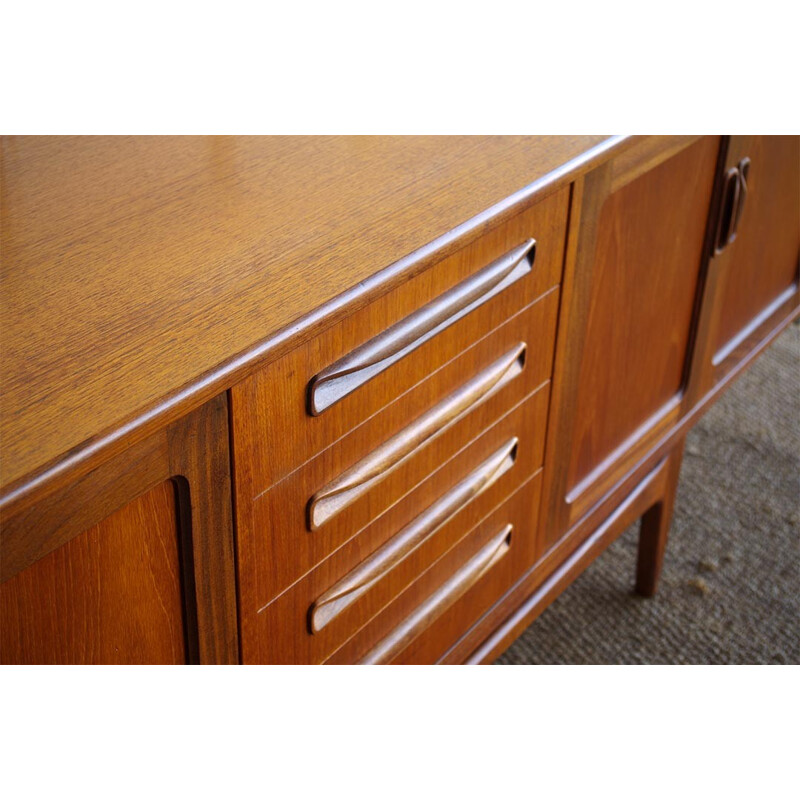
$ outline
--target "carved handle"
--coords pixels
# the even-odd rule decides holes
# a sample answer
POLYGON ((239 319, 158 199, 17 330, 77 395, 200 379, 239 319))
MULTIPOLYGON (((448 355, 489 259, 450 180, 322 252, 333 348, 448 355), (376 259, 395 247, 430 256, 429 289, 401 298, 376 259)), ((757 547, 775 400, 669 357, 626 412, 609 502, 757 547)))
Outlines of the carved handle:
POLYGON ((476 376, 455 393, 431 409, 317 492, 308 503, 308 526, 313 532, 386 477, 412 454, 440 434, 518 375, 523 369, 526 344, 521 342, 516 347, 476 376))
POLYGON ((738 228, 744 208, 748 193, 747 180, 751 163, 749 158, 745 157, 738 163, 738 179, 739 189, 734 217, 728 241, 729 244, 734 241, 738 232, 738 228))
POLYGON ((389 662, 423 631, 427 628, 463 595, 495 564, 507 553, 511 545, 512 525, 508 524, 460 570, 432 595, 410 616, 397 628, 380 642, 361 660, 361 664, 377 664, 389 662))
POLYGON ((730 233, 739 199, 740 186, 737 167, 731 167, 726 173, 724 181, 723 198, 718 219, 716 240, 714 254, 718 255, 725 249, 730 242, 730 233))
POLYGON ((310 383, 308 405, 310 414, 316 416, 455 322, 531 271, 535 255, 535 239, 530 239, 467 280, 458 285, 364 344, 317 375, 310 383))
POLYGON ((748 193, 747 181, 751 162, 749 157, 744 157, 736 167, 732 167, 726 172, 723 198, 718 223, 714 256, 724 251, 726 247, 735 241, 748 193))
POLYGON ((492 485, 515 464, 518 439, 514 437, 462 481, 323 594, 313 605, 310 614, 310 626, 313 633, 317 633, 366 592, 374 584, 393 569, 458 512, 492 485))

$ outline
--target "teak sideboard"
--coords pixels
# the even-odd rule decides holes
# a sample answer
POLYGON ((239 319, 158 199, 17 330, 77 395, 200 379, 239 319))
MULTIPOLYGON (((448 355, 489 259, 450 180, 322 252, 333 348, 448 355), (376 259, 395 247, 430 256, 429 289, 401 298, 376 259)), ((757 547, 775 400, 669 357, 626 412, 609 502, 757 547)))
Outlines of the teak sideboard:
POLYGON ((6 137, 2 142, 2 393, 0 497, 0 658, 8 663, 490 663, 622 530, 641 519, 636 589, 654 594, 666 545, 685 435, 698 418, 797 314, 800 249, 800 138, 767 136, 575 137, 6 137))

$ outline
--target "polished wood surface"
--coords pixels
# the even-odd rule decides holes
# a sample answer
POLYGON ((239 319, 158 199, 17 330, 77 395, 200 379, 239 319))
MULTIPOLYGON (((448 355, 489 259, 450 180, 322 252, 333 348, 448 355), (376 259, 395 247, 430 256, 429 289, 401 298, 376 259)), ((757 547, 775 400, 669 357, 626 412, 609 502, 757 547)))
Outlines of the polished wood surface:
POLYGON ((491 659, 633 520, 642 518, 636 589, 654 594, 667 542, 684 437, 696 420, 800 311, 800 146, 796 137, 651 137, 346 139, 3 139, 2 144, 2 472, 0 476, 0 584, 3 660, 213 663, 463 663, 491 659), (575 159, 538 170, 574 145, 575 159), (150 616, 156 629, 151 640, 141 634, 150 616))
POLYGON ((645 137, 634 145, 608 162, 610 169, 609 192, 614 193, 629 183, 668 160, 683 150, 689 145, 701 138, 695 135, 658 135, 645 137))
MULTIPOLYGON (((401 500, 316 566, 307 575, 259 611, 241 604, 243 661, 270 663, 320 663, 360 630, 489 513, 537 472, 542 459, 548 400, 547 392, 538 392, 468 444, 401 500), (322 626, 314 630, 314 613, 320 598, 354 574, 361 577, 376 562, 392 562, 386 571, 322 626), (467 501, 459 491, 461 503, 457 509, 450 508, 450 499, 456 486, 468 481, 482 465, 507 449, 509 442, 516 442, 513 463, 467 501)), ((258 572, 267 572, 270 563, 262 558, 258 563, 258 572)), ((247 587, 241 582, 242 597, 247 587)))
MULTIPOLYGON (((564 534, 564 516, 560 525, 555 525, 560 501, 557 492, 552 494, 551 505, 541 516, 551 527, 541 532, 547 539, 543 548, 550 548, 544 558, 465 639, 446 656, 446 662, 492 661, 525 625, 529 624, 597 553, 631 520, 628 512, 622 524, 601 521, 615 498, 623 497, 634 479, 667 455, 656 503, 641 513, 641 500, 637 500, 632 514, 642 517, 636 589, 649 597, 655 591, 666 542, 682 446, 682 438, 699 417, 800 312, 794 294, 787 298, 785 289, 773 304, 750 306, 757 322, 745 326, 746 336, 716 369, 716 384, 711 379, 713 344, 718 321, 726 311, 723 299, 726 275, 720 265, 735 248, 739 238, 719 257, 711 258, 713 233, 717 225, 721 191, 710 205, 701 270, 711 257, 710 270, 695 304, 696 325, 690 345, 693 349, 679 416, 657 430, 644 447, 634 448, 619 468, 610 471, 607 482, 613 487, 600 496, 596 504, 564 534), (573 556, 567 555, 576 540, 583 543, 573 556)), ((554 380, 553 407, 557 422, 561 410, 570 406, 565 400, 565 374, 583 345, 578 335, 580 325, 570 326, 570 313, 575 314, 586 283, 573 278, 570 251, 579 252, 582 240, 590 243, 597 233, 591 230, 599 199, 603 194, 603 171, 619 173, 619 162, 634 162, 635 147, 609 169, 601 168, 577 182, 573 209, 582 217, 574 242, 570 239, 563 291, 567 313, 562 312, 554 380), (558 361, 568 351, 568 361, 558 361)), ((765 225, 760 232, 766 250, 771 233, 779 240, 796 235, 798 220, 788 221, 777 213, 772 230, 765 225)), ((717 170, 720 190, 723 168, 742 154, 728 154, 727 136, 723 138, 717 170)), ((553 484, 557 484, 558 461, 545 463, 553 484)), ((791 270, 784 270, 783 279, 792 281, 791 270)), ((792 170, 792 159, 785 158, 784 167, 792 170)), ((557 459, 558 447, 546 457, 557 459)), ((752 267, 747 278, 757 282, 752 267)), ((616 179, 619 186, 628 184, 623 177, 616 179)))
POLYGON ((161 432, 143 440, 70 485, 56 490, 45 499, 21 509, 13 516, 3 515, 0 540, 0 581, 7 580, 92 526, 97 524, 118 509, 169 476, 169 454, 165 433, 161 432))
POLYGON ((782 177, 798 172, 798 164, 791 156, 791 137, 723 137, 717 167, 717 177, 705 243, 705 279, 698 309, 694 345, 683 405, 686 410, 707 407, 754 359, 800 311, 800 254, 791 256, 800 249, 800 217, 787 212, 799 205, 797 181, 786 182, 782 177), (741 201, 736 209, 725 192, 731 186, 731 174, 738 184, 739 165, 747 164, 746 188, 737 189, 741 201), (760 150, 774 148, 786 150, 784 162, 764 157, 760 150), (746 152, 752 145, 762 172, 760 180, 754 183, 753 163, 746 152), (718 249, 719 230, 725 230, 725 247, 718 249), (779 197, 774 200, 766 187, 772 187, 779 197), (734 235, 730 229, 737 217, 739 221, 734 235), (753 247, 752 240, 757 236, 763 244, 753 247), (775 213, 772 217, 764 213, 765 207, 775 213))
POLYGON ((705 137, 612 194, 606 199, 600 215, 593 267, 593 285, 581 363, 576 417, 571 446, 569 491, 577 496, 596 480, 592 473, 634 434, 639 439, 641 426, 651 426, 673 406, 683 387, 698 281, 718 144, 717 137, 705 137))
POLYGON ((108 456, 227 388, 259 359, 342 317, 349 304, 372 300, 428 265, 425 260, 471 241, 488 221, 498 219, 538 192, 561 183, 627 142, 605 137, 127 137, 6 137, 0 155, 2 286, 2 370, 4 389, 0 428, 5 453, 0 470, 0 486, 12 498, 70 470, 89 469, 86 460, 108 456))
POLYGON ((661 499, 646 511, 641 517, 639 542, 637 559, 635 591, 642 596, 651 597, 656 593, 661 572, 677 493, 684 444, 682 440, 673 450, 670 456, 661 499))
POLYGON ((309 528, 314 531, 345 509, 385 479, 422 448, 433 445, 438 437, 520 375, 523 371, 527 346, 525 342, 519 342, 451 395, 418 418, 397 434, 384 442, 366 456, 314 493, 308 504, 309 528))
POLYGON ((641 145, 645 155, 635 159, 637 145, 626 157, 632 171, 628 181, 617 164, 603 165, 575 184, 563 285, 565 305, 561 312, 554 376, 553 416, 547 449, 541 528, 548 548, 621 481, 679 419, 695 322, 710 197, 714 182, 718 137, 707 137, 688 143, 643 174, 639 168, 641 158, 652 158, 646 142, 641 145))
POLYGON ((0 662, 5 663, 56 664, 183 663, 186 657, 176 496, 173 483, 166 480, 0 586, 0 662))
POLYGON ((439 529, 447 521, 495 484, 506 472, 514 467, 520 440, 515 435, 465 478, 372 554, 361 562, 334 585, 321 594, 313 603, 310 613, 310 626, 312 633, 319 633, 323 628, 336 619, 351 605, 362 597, 373 586, 404 561, 439 529))
MULTIPOLYGON (((369 418, 381 413, 388 403, 402 397, 409 414, 420 413, 426 406, 409 405, 415 388, 494 329, 499 327, 560 283, 566 232, 569 190, 559 190, 494 227, 472 243, 352 315, 233 387, 231 392, 233 437, 237 456, 236 479, 240 491, 255 496, 369 418), (315 377, 375 338, 382 336, 390 326, 401 324, 426 304, 436 301, 449 291, 460 289, 488 265, 531 237, 538 241, 533 268, 517 281, 433 337, 318 416, 310 416, 307 392, 315 377)), ((396 430, 392 424, 386 424, 386 433, 396 430)), ((546 341, 548 332, 534 334, 546 341)))
POLYGON ((187 603, 187 616, 196 633, 189 641, 197 647, 190 654, 193 659, 205 664, 233 664, 239 661, 235 579, 235 563, 232 500, 228 430, 228 409, 227 394, 222 394, 168 427, 166 433, 169 458, 168 470, 176 483, 184 542, 184 571, 189 599, 187 603))
MULTIPOLYGON (((177 503, 175 536, 179 541, 186 661, 208 663, 237 663, 238 657, 234 551, 227 424, 228 411, 227 396, 223 394, 84 475, 71 485, 56 488, 47 497, 18 510, 16 516, 3 516, 0 543, 3 588, 26 574, 33 574, 46 559, 80 558, 82 550, 72 542, 85 541, 87 529, 95 529, 122 508, 135 505, 138 498, 164 482, 171 486, 177 503)), ((134 535, 112 569, 115 579, 121 582, 136 580, 137 567, 147 555, 148 531, 140 532, 139 553, 134 535)), ((116 605, 112 612, 125 614, 124 606, 116 605)))
MULTIPOLYGON (((467 444, 498 421, 514 404, 501 393, 496 396, 497 402, 489 401, 439 437, 436 446, 422 449, 391 474, 377 487, 356 501, 327 525, 310 533, 307 526, 307 503, 314 486, 319 485, 325 469, 336 468, 336 462, 323 457, 314 461, 266 493, 253 506, 251 526, 239 526, 240 580, 243 597, 247 585, 256 588, 255 606, 260 608, 335 550, 348 541, 377 517, 400 501, 422 481, 462 451, 467 444)), ((541 405, 536 406, 541 428, 538 441, 542 442, 549 385, 546 381, 535 391, 541 398, 541 405)), ((337 453, 339 457, 347 457, 347 450, 337 453)))
POLYGON ((536 243, 534 239, 529 239, 468 279, 367 342, 317 375, 309 385, 309 412, 314 415, 320 414, 365 383, 486 302, 530 273, 534 265, 536 243))
POLYGON ((553 369, 559 380, 552 383, 551 406, 545 455, 539 535, 544 541, 546 549, 555 544, 568 525, 569 508, 566 502, 570 456, 569 448, 575 416, 582 351, 587 327, 586 322, 591 295, 591 270, 578 268, 591 261, 594 254, 600 208, 609 191, 612 166, 607 162, 573 183, 570 200, 570 220, 562 281, 562 306, 560 310, 553 369))
POLYGON ((726 161, 726 166, 733 166, 745 158, 750 159, 747 181, 747 194, 735 240, 717 257, 724 276, 719 301, 721 311, 715 337, 714 364, 721 364, 759 320, 759 316, 777 302, 779 306, 784 296, 798 292, 798 269, 800 265, 800 140, 795 136, 734 136, 731 141, 726 161))
POLYGON ((457 601, 478 583, 483 576, 496 564, 509 553, 514 529, 512 524, 507 523, 498 534, 462 567, 457 571, 435 592, 422 603, 417 609, 386 637, 379 642, 360 660, 359 664, 387 664, 393 661, 457 601))
POLYGON ((536 559, 536 520, 540 497, 541 473, 537 473, 508 499, 497 507, 392 602, 372 621, 335 652, 326 663, 357 663, 364 659, 373 660, 369 654, 379 645, 386 654, 381 663, 435 663, 533 564, 536 559), (495 553, 500 555, 487 569, 481 569, 495 553), (504 530, 507 537, 509 524, 512 530, 507 542, 499 536, 504 530))
MULTIPOLYGON (((240 476, 247 478, 254 473, 240 455, 235 423, 233 439, 240 592, 240 608, 260 608, 357 533, 370 522, 533 392, 549 389, 559 291, 553 291, 487 335, 412 390, 383 409, 269 489, 253 496, 240 476), (430 411, 431 407, 456 394, 475 377, 519 344, 531 342, 521 372, 435 438, 435 442, 415 450, 397 469, 385 476, 371 491, 361 495, 313 533, 308 530, 308 504, 315 494, 399 433, 430 411)), ((263 426, 279 437, 280 427, 263 426)))
POLYGON ((655 506, 670 490, 669 477, 669 458, 664 458, 634 486, 616 507, 602 517, 600 524, 581 524, 558 544, 560 552, 532 571, 470 631, 438 660, 443 663, 489 663, 506 649, 517 636, 546 609, 579 574, 634 522, 655 506))

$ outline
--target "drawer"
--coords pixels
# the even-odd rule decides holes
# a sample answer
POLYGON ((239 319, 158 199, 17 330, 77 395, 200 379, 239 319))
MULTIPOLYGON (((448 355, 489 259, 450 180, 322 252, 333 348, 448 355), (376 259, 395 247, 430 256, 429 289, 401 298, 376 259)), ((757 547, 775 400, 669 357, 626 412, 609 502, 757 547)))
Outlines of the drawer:
POLYGON ((332 655, 326 663, 434 663, 473 626, 484 613, 511 588, 535 562, 537 556, 535 522, 538 515, 542 475, 541 470, 484 519, 422 576, 402 593, 373 620, 332 655))
POLYGON ((392 402, 560 282, 566 231, 568 190, 564 188, 485 234, 478 240, 411 279, 234 387, 231 396, 237 491, 256 496, 392 402), (535 239, 535 248, 525 250, 531 239, 535 239))
POLYGON ((545 424, 549 397, 547 386, 507 414, 408 495, 261 611, 243 611, 242 630, 243 652, 253 660, 262 663, 320 663, 360 629, 457 542, 471 528, 540 469, 543 458, 545 424))
POLYGON ((469 443, 550 378, 558 301, 557 291, 513 319, 445 367, 410 394, 414 397, 384 410, 252 501, 249 515, 244 500, 237 511, 242 609, 261 608, 391 507, 469 443), (445 386, 444 400, 429 402, 445 386))

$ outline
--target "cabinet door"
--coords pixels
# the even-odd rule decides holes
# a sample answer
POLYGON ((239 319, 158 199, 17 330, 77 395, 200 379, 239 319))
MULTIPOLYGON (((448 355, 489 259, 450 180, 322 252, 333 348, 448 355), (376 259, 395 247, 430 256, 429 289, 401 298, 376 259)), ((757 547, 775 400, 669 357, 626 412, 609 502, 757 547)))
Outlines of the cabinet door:
POLYGON ((546 545, 551 545, 594 506, 681 415, 698 299, 705 235, 720 143, 719 137, 703 137, 687 143, 646 141, 576 185, 571 240, 565 272, 562 312, 553 385, 552 418, 547 454, 546 516, 541 527, 546 545))
POLYGON ((0 657, 3 663, 49 664, 182 663, 186 660, 176 498, 171 480, 160 484, 0 585, 0 657))
POLYGON ((226 395, 221 396, 65 484, 0 498, 0 663, 84 664, 89 663, 229 663, 238 661, 226 395))
MULTIPOLYGON (((711 333, 712 346, 710 352, 713 382, 718 382, 757 346, 761 340, 798 306, 798 265, 800 261, 800 136, 735 136, 730 139, 726 160, 726 172, 740 167, 745 173, 741 188, 741 213, 735 236, 712 260, 712 268, 718 272, 715 290, 716 322, 711 333)), ((726 213, 724 196, 721 217, 726 213)))

